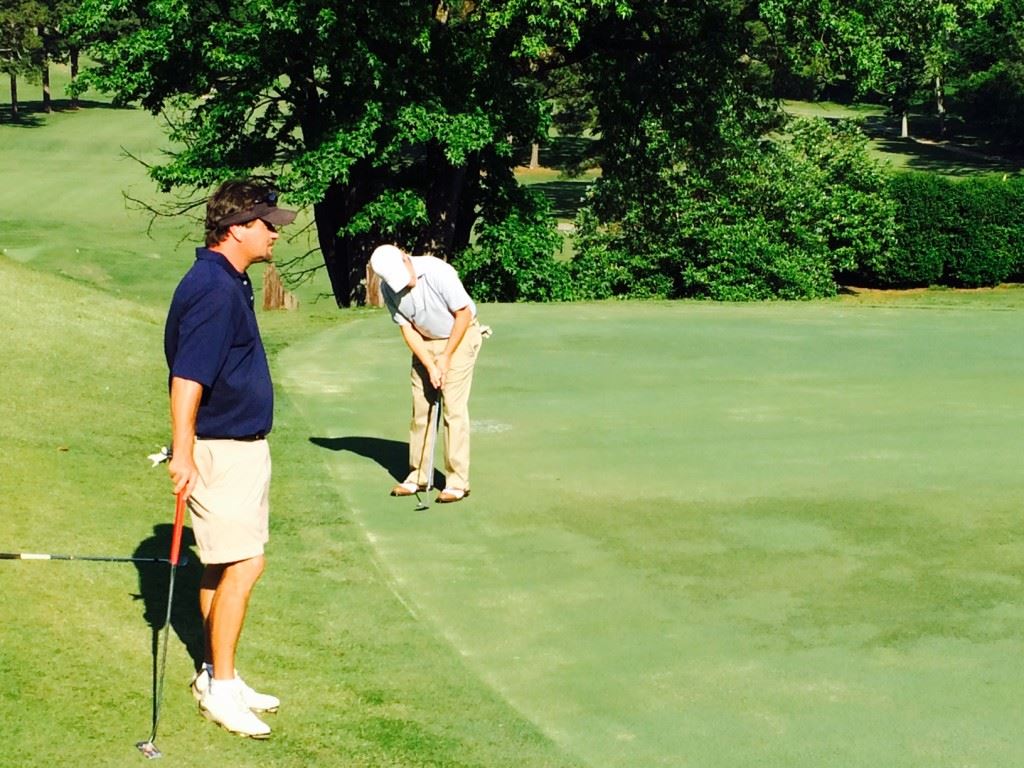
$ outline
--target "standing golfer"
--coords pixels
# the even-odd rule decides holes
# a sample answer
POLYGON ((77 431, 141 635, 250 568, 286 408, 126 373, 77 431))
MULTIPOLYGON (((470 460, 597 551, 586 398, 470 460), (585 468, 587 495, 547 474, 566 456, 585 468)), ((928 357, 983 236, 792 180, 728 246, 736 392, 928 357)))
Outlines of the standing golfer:
POLYGON ((392 496, 409 496, 426 489, 433 479, 426 475, 432 465, 426 447, 434 444, 428 432, 433 429, 433 420, 429 418, 440 394, 443 405, 446 484, 435 500, 439 503, 458 502, 470 494, 470 425, 468 404, 474 368, 480 349, 482 336, 475 305, 452 266, 434 256, 411 256, 392 245, 381 245, 371 255, 371 268, 381 280, 381 290, 387 308, 412 353, 411 383, 412 399, 409 452, 410 471, 405 480, 391 489, 392 496))
POLYGON ((169 472, 176 494, 184 489, 203 566, 199 597, 205 635, 205 663, 193 679, 192 690, 204 715, 230 731, 257 739, 269 736, 270 728, 253 713, 278 709, 278 698, 253 691, 235 672, 235 650, 242 629, 250 594, 264 567, 264 546, 268 539, 268 493, 272 466, 266 437, 272 426, 273 394, 268 365, 255 316, 253 287, 245 270, 254 263, 271 261, 278 227, 293 222, 296 212, 276 207, 277 194, 251 181, 228 181, 208 199, 206 213, 206 247, 198 248, 195 261, 174 292, 165 329, 165 352, 169 368, 170 407, 173 437, 169 472))

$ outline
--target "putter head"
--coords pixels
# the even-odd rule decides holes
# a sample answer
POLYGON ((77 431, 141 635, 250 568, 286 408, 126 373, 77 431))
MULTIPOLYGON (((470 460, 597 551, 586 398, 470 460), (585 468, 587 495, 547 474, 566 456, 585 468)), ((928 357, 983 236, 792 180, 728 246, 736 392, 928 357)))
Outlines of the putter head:
POLYGON ((414 511, 424 511, 429 508, 427 504, 420 498, 420 494, 419 492, 415 493, 417 500, 417 504, 414 511))
POLYGON ((152 741, 145 741, 139 742, 136 745, 140 752, 148 759, 161 758, 163 755, 152 741))

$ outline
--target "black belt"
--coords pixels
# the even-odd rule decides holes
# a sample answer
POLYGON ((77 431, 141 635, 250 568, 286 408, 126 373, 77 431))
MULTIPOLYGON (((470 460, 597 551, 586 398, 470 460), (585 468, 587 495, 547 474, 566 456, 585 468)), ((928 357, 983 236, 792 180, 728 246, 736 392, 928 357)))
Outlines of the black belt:
POLYGON ((258 441, 266 438, 266 433, 258 433, 256 434, 241 436, 223 436, 197 435, 196 440, 230 440, 248 442, 258 441))

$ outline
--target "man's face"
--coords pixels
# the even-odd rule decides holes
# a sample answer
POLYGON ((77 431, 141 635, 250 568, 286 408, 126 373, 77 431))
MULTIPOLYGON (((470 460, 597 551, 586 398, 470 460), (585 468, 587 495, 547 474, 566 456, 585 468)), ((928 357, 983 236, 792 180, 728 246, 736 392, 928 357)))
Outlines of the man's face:
POLYGON ((238 226, 239 233, 238 237, 245 250, 250 264, 255 263, 272 261, 272 251, 274 243, 278 238, 279 234, 274 226, 260 219, 256 219, 243 225, 238 226))

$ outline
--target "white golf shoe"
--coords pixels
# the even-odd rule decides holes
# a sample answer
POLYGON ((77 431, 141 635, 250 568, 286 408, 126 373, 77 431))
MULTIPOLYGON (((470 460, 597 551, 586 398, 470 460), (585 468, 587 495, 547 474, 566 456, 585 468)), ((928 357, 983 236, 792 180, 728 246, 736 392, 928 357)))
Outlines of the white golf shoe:
MULTIPOLYGON (((248 708, 255 712, 276 712, 280 706, 280 700, 273 695, 257 692, 245 683, 235 671, 235 678, 238 682, 241 689, 243 700, 248 708)), ((190 685, 192 693, 197 702, 201 701, 209 686, 210 678, 205 666, 194 676, 190 685)))
POLYGON ((232 733, 256 739, 268 738, 271 733, 270 727, 256 716, 245 703, 241 686, 236 685, 225 691, 220 689, 215 693, 208 688, 203 695, 199 704, 200 710, 204 716, 232 733))

